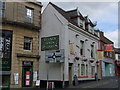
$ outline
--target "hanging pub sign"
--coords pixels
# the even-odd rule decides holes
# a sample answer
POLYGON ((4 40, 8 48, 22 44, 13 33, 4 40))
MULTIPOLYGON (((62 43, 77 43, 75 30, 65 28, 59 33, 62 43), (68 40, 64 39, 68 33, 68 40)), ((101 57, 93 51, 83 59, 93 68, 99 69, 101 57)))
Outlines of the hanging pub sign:
POLYGON ((59 48, 59 35, 57 35, 55 36, 45 37, 41 38, 41 49, 42 51, 49 50, 58 50, 59 48))
POLYGON ((111 44, 105 44, 105 51, 115 51, 113 49, 113 45, 111 44))

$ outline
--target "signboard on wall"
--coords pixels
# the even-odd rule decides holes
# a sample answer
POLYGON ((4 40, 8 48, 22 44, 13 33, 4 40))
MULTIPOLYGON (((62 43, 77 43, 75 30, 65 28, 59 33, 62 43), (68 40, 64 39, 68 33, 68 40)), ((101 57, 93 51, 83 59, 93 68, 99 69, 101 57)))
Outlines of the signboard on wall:
POLYGON ((70 43, 69 45, 70 49, 70 54, 72 55, 76 54, 74 52, 74 43, 70 43))
POLYGON ((0 70, 5 71, 10 71, 11 69, 11 61, 12 47, 12 31, 8 30, 0 30, 1 35, 0 36, 0 70))
POLYGON ((59 48, 59 35, 57 35, 55 36, 45 37, 41 38, 41 49, 42 51, 49 50, 58 50, 59 48))
POLYGON ((109 44, 105 44, 105 51, 115 51, 113 49, 113 45, 109 44))
POLYGON ((0 61, 0 70, 5 71, 10 71, 11 69, 11 59, 5 58, 1 58, 0 61))
POLYGON ((19 74, 18 73, 14 73, 14 79, 15 85, 17 85, 19 80, 19 74))
POLYGON ((64 49, 60 49, 62 50, 56 50, 46 51, 45 54, 45 59, 46 63, 55 63, 59 62, 60 63, 64 62, 64 49))

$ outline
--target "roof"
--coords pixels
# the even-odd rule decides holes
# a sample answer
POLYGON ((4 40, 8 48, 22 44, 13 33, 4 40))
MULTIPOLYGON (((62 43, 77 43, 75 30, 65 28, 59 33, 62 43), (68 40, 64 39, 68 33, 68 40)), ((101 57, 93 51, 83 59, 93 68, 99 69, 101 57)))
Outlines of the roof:
MULTIPOLYGON (((77 10, 78 9, 69 10, 71 11, 66 11, 61 8, 50 2, 48 3, 51 4, 62 16, 68 20, 68 22, 69 22, 82 29, 83 30, 88 31, 82 28, 83 27, 78 26, 77 22, 74 22, 76 21, 72 19, 78 17, 79 17, 83 20, 85 20, 85 16, 84 18, 80 12, 79 11, 79 16, 77 10)), ((90 34, 95 35, 93 34, 89 32, 90 34)), ((96 34, 95 36, 97 37, 96 34)))
POLYGON ((104 32, 97 30, 96 31, 100 33, 100 40, 106 44, 115 44, 113 42, 106 37, 104 36, 104 32))
POLYGON ((85 24, 89 24, 93 27, 97 25, 91 21, 88 17, 89 16, 85 16, 85 20, 86 20, 85 24))

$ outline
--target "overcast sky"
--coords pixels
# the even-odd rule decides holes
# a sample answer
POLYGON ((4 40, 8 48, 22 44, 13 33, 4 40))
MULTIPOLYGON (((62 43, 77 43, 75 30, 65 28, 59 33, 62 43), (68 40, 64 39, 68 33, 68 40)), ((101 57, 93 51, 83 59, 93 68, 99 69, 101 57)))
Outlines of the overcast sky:
MULTIPOLYGON (((117 0, 116 1, 114 0, 114 2, 52 2, 61 8, 65 10, 70 10, 74 9, 78 7, 80 12, 81 12, 83 16, 84 16, 88 15, 91 20, 93 21, 97 21, 97 26, 94 28, 99 29, 104 32, 106 37, 107 37, 111 40, 114 41, 115 45, 115 47, 118 47, 118 4, 117 0)), ((44 9, 48 3, 49 2, 42 2, 43 6, 43 11, 44 9)), ((84 0, 86 1, 88 0, 84 0)))

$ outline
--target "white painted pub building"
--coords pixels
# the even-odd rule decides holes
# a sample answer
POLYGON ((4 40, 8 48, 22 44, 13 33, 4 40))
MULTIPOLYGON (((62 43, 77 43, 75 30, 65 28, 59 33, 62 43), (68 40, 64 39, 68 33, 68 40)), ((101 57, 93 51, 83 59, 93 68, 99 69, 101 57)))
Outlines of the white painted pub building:
POLYGON ((71 11, 66 11, 60 8, 52 3, 49 3, 45 9, 42 14, 42 27, 40 35, 41 37, 40 41, 41 43, 40 54, 41 56, 39 64, 39 78, 41 81, 41 87, 45 87, 46 83, 46 81, 49 81, 54 82, 55 87, 58 87, 67 86, 71 84, 72 84, 74 75, 76 75, 79 81, 83 80, 87 80, 94 79, 95 73, 100 73, 98 72, 97 53, 99 36, 96 32, 95 34, 94 28, 96 24, 91 21, 88 17, 89 16, 82 16, 78 9, 70 10, 71 11))

